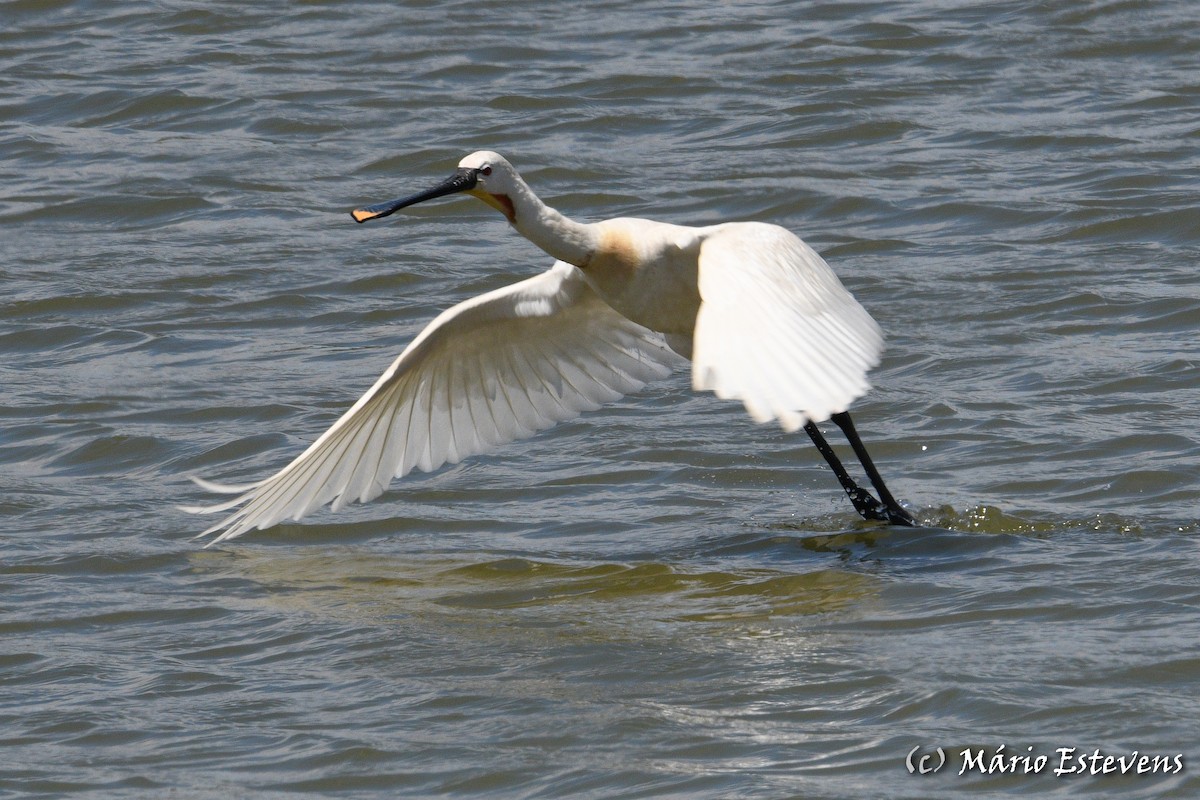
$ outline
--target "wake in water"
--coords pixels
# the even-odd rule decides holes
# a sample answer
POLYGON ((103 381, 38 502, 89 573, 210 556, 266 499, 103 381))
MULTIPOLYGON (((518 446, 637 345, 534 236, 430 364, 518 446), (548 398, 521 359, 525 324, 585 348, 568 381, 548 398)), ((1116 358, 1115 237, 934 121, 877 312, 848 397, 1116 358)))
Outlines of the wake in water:
MULTIPOLYGON (((912 511, 920 528, 944 531, 995 534, 1048 535, 1060 532, 1085 530, 1127 534, 1140 534, 1147 529, 1161 530, 1165 526, 1183 534, 1200 528, 1200 524, 1192 521, 1140 520, 1116 513, 1099 513, 1083 517, 1058 516, 1028 512, 1009 512, 993 505, 976 505, 959 510, 947 505, 912 511)), ((816 519, 780 524, 779 528, 823 533, 838 530, 837 538, 849 537, 865 544, 884 536, 921 537, 921 530, 897 532, 869 522, 856 520, 843 513, 816 519)))

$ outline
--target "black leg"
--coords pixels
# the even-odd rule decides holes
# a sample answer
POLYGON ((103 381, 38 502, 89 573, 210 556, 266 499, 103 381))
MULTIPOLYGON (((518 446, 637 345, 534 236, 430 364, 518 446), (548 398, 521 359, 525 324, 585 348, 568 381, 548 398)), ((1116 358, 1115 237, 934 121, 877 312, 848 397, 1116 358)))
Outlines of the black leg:
POLYGON ((863 443, 858 435, 848 412, 842 412, 832 415, 831 419, 842 430, 886 509, 886 519, 895 525, 916 526, 916 521, 893 497, 873 463, 863 443))
POLYGON ((849 475, 833 450, 814 423, 810 421, 803 427, 836 476, 858 513, 867 520, 889 521, 890 517, 881 504, 867 491, 858 486, 849 475))

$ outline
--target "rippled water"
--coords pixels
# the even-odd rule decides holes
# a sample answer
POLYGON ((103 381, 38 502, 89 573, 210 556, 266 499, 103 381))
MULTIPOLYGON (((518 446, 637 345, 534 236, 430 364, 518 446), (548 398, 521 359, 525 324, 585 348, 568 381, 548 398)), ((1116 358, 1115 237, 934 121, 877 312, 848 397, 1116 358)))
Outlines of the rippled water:
POLYGON ((18 0, 0 6, 0 663, 0 795, 59 797, 943 797, 1032 794, 1192 798, 1198 791, 1200 414, 1200 290, 1200 20, 1190 2, 638 3, 106 3, 18 0), (548 260, 483 206, 463 198, 408 211, 392 224, 354 226, 345 210, 430 184, 479 147, 505 152, 546 200, 579 219, 640 215, 693 225, 748 217, 786 224, 822 252, 887 331, 890 349, 855 417, 890 484, 928 527, 901 531, 859 522, 806 438, 751 424, 738 406, 691 394, 684 374, 525 443, 396 485, 378 501, 204 550, 189 538, 205 524, 173 506, 203 499, 186 475, 245 481, 274 470, 327 427, 438 309, 548 267, 548 260), (1182 773, 1054 775, 1061 747, 1081 753, 1183 755, 1182 773), (1037 774, 958 774, 964 749, 998 751, 1050 760, 1037 774), (935 776, 909 775, 905 756, 935 755, 940 746, 951 762, 935 776))

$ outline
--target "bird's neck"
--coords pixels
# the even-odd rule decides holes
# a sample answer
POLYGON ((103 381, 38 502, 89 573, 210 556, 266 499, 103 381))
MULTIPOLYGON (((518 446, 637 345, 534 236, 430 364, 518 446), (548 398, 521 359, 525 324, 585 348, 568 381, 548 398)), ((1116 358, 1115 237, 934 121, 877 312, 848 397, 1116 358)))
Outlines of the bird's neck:
POLYGON ((524 236, 552 257, 580 267, 585 267, 598 247, 599 235, 594 226, 574 221, 542 202, 527 186, 520 185, 517 197, 510 198, 513 204, 514 214, 509 218, 514 227, 524 236))

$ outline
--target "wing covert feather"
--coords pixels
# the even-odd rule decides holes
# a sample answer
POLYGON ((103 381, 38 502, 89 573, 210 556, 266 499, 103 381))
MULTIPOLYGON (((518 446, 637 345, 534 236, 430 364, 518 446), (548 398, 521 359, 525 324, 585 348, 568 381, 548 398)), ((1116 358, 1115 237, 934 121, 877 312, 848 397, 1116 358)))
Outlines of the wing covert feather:
POLYGON ((783 428, 794 432, 810 420, 820 422, 845 409, 868 390, 867 371, 878 363, 883 347, 881 330, 816 252, 784 228, 761 223, 734 223, 715 227, 701 245, 698 280, 701 300, 693 341, 693 387, 698 390, 712 390, 721 398, 742 400, 748 412, 758 423, 778 419, 783 428))

